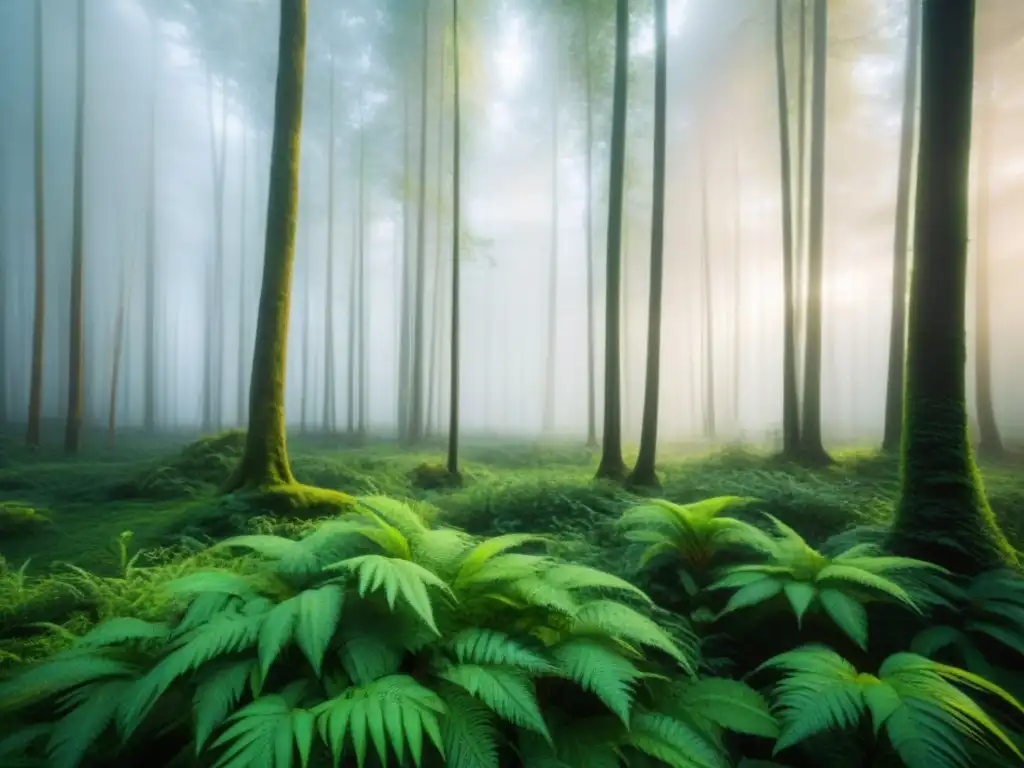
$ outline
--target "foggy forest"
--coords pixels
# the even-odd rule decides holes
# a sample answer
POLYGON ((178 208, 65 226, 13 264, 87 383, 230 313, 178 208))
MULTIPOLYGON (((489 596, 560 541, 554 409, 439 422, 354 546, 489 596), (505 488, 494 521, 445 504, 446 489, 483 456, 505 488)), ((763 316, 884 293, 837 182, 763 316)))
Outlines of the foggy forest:
POLYGON ((1019 0, 3 0, 0 12, 0 766, 546 768, 993 768, 1024 764, 1024 448, 1022 261, 1014 218, 1024 199, 1024 148, 1014 128, 1024 114, 1024 3, 1019 0))

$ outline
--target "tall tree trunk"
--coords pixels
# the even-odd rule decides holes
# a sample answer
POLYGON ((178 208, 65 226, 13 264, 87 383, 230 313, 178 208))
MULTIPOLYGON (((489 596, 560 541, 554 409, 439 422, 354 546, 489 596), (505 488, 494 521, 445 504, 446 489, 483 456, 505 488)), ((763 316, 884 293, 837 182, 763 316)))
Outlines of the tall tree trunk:
POLYGON ((654 485, 658 483, 655 467, 658 425, 660 374, 661 322, 662 306, 666 155, 666 92, 667 70, 666 59, 667 37, 667 0, 654 0, 655 24, 655 71, 654 138, 652 216, 648 317, 648 327, 644 399, 639 452, 636 464, 630 476, 631 483, 639 485, 654 485))
POLYGON ((545 434, 550 434, 554 430, 555 414, 557 342, 557 298, 559 242, 559 81, 560 72, 559 68, 558 47, 561 43, 560 36, 556 34, 553 41, 552 53, 555 58, 555 64, 551 73, 551 125, 552 157, 551 180, 551 237, 548 282, 547 331, 547 341, 542 429, 545 434))
POLYGON ((824 179, 826 124, 826 74, 828 21, 827 12, 827 0, 816 0, 814 14, 812 91, 809 199, 809 227, 804 379, 801 427, 801 458, 809 464, 820 465, 830 463, 831 459, 823 447, 821 424, 822 328, 822 291, 824 271, 824 179))
POLYGON ((710 231, 708 197, 707 191, 708 177, 706 161, 702 158, 701 167, 701 190, 702 236, 701 261, 703 305, 704 310, 703 367, 704 374, 703 437, 709 441, 715 441, 717 437, 715 388, 716 384, 714 365, 715 361, 714 348, 714 307, 710 260, 710 231))
POLYGON ((357 366, 358 320, 358 279, 359 227, 358 196, 353 197, 351 240, 351 256, 349 264, 349 304, 347 334, 347 375, 346 432, 350 435, 355 435, 359 392, 358 387, 359 379, 357 366))
POLYGON ((65 436, 65 451, 69 454, 75 454, 79 451, 83 418, 84 372, 84 304, 83 300, 84 262, 84 141, 86 58, 86 21, 84 0, 78 0, 77 43, 76 109, 75 113, 72 252, 69 337, 69 360, 68 403, 65 436))
POLYGON ((403 90, 403 149, 402 240, 399 307, 398 373, 397 392, 398 397, 397 410, 399 440, 405 442, 409 440, 409 408, 411 352, 410 348, 411 342, 411 244, 409 235, 410 225, 410 196, 409 192, 411 155, 410 146, 411 131, 409 127, 410 100, 412 72, 410 71, 404 79, 403 90))
POLYGON ((741 351, 742 347, 741 320, 743 284, 742 253, 742 223, 741 219, 742 189, 740 175, 739 147, 734 152, 734 191, 735 197, 733 209, 734 216, 733 223, 734 250, 733 297, 733 345, 732 354, 733 366, 732 375, 733 379, 731 393, 732 401, 731 406, 736 438, 741 441, 743 435, 740 398, 741 380, 741 351))
POLYGON ((419 143, 417 245, 413 299, 414 305, 412 329, 413 336, 412 351, 412 382, 409 407, 409 439, 412 444, 421 443, 423 436, 424 361, 424 322, 426 247, 425 225, 426 219, 426 192, 427 174, 426 153, 428 98, 429 43, 428 39, 430 0, 424 0, 422 4, 421 75, 421 92, 419 126, 419 143))
POLYGON ((121 367, 124 342, 124 333, 126 317, 127 295, 127 284, 124 263, 121 267, 118 307, 115 322, 113 342, 113 354, 108 415, 108 440, 111 448, 116 447, 118 391, 121 375, 121 367))
MULTIPOLYGON (((309 255, 311 250, 310 245, 311 238, 310 233, 309 214, 304 218, 299 214, 301 232, 300 241, 300 252, 305 256, 304 281, 302 296, 302 318, 300 380, 300 431, 305 434, 309 428, 311 376, 310 378, 311 314, 309 298, 312 293, 312 273, 309 255)), ((304 186, 308 189, 308 181, 304 186)))
POLYGON ((325 291, 324 375, 324 389, 323 428, 324 432, 333 432, 337 427, 336 403, 334 317, 334 260, 335 180, 336 130, 336 67, 332 53, 330 63, 331 70, 330 77, 328 167, 328 190, 327 245, 325 291))
POLYGON ((621 413, 620 307, 622 234, 628 66, 629 16, 628 0, 617 0, 615 57, 609 195, 608 235, 606 270, 606 324, 605 331, 604 414, 602 454, 597 473, 597 478, 618 479, 624 477, 627 471, 622 455, 621 413))
POLYGON ((151 72, 152 90, 149 107, 149 144, 147 148, 147 196, 145 221, 146 235, 145 269, 144 273, 145 289, 145 306, 144 323, 145 345, 143 379, 143 425, 146 432, 152 434, 156 428, 156 398, 157 360, 156 317, 157 309, 156 288, 157 274, 156 204, 156 132, 157 124, 156 120, 159 68, 157 22, 153 20, 152 25, 151 48, 151 72))
POLYGON ((804 363, 806 298, 807 240, 807 130, 808 126, 807 81, 808 59, 807 52, 808 0, 799 0, 800 6, 799 20, 797 132, 797 179, 795 199, 796 219, 795 249, 793 254, 794 278, 794 290, 795 334, 797 355, 798 399, 799 403, 804 363))
POLYGON ((920 24, 920 0, 911 0, 908 4, 908 30, 904 66, 904 88, 895 226, 889 350, 883 445, 883 451, 894 452, 899 448, 902 431, 906 332, 908 251, 910 228, 910 204, 913 188, 912 171, 917 101, 920 24))
POLYGON ((238 345, 236 367, 236 411, 235 422, 240 427, 245 427, 245 360, 247 315, 246 311, 248 240, 248 221, 247 217, 248 201, 248 144, 249 138, 248 115, 244 113, 241 146, 241 179, 239 236, 240 240, 238 310, 238 345))
POLYGON ((787 90, 787 79, 785 66, 783 0, 776 0, 775 15, 775 46, 780 152, 780 173, 782 202, 783 289, 784 293, 783 312, 783 404, 782 455, 792 459, 799 453, 799 403, 797 378, 795 304, 796 298, 793 226, 792 164, 790 154, 789 108, 787 90))
POLYGON ((585 165, 585 242, 586 248, 587 362, 587 446, 592 449, 598 447, 596 409, 596 360, 594 275, 595 271, 593 247, 593 94, 591 51, 591 6, 587 3, 584 10, 585 38, 585 165))
POLYGON ((1016 554, 1004 537, 987 501, 969 440, 965 387, 965 319, 968 221, 968 176, 971 139, 975 1, 926 0, 923 6, 919 152, 908 331, 904 430, 902 438, 901 491, 889 544, 896 553, 927 559, 955 572, 970 575, 1016 562, 1016 554))
MULTIPOLYGON (((368 426, 368 397, 369 393, 368 380, 366 298, 366 158, 364 114, 365 98, 361 91, 360 100, 359 165, 358 174, 359 181, 357 218, 358 234, 357 254, 358 274, 355 288, 358 324, 358 335, 357 339, 358 353, 357 364, 359 388, 357 423, 357 436, 362 439, 366 437, 368 426)), ((422 419, 420 415, 420 428, 422 431, 422 419)), ((421 151, 425 153, 425 143, 421 151)))
POLYGON ((207 80, 211 157, 213 185, 214 253, 212 269, 212 287, 208 289, 208 301, 207 308, 210 314, 206 325, 207 345, 204 362, 203 431, 220 428, 223 424, 222 411, 223 387, 223 337, 225 322, 224 299, 224 221, 227 115, 227 84, 226 77, 221 84, 220 136, 218 144, 214 106, 213 80, 208 68, 207 80))
POLYGON ((992 135, 995 118, 994 71, 991 62, 985 62, 978 67, 983 90, 981 97, 981 119, 976 173, 977 195, 977 232, 975 254, 975 353, 974 358, 975 390, 978 425, 978 454, 991 458, 998 458, 1005 452, 995 416, 992 388, 991 323, 990 289, 991 285, 990 269, 991 177, 993 164, 992 155, 992 135))
POLYGON ((31 376, 29 398, 28 421, 26 440, 29 447, 39 447, 41 440, 41 420, 43 389, 46 294, 45 201, 45 179, 43 49, 43 35, 42 0, 36 0, 34 11, 34 31, 35 41, 34 64, 34 193, 35 215, 35 273, 31 376))
POLYGON ((431 437, 434 426, 440 425, 440 412, 441 366, 439 359, 442 341, 443 285, 442 277, 444 260, 442 252, 443 228, 444 131, 446 64, 445 48, 442 44, 440 53, 439 96, 436 154, 436 183, 435 264, 431 294, 433 298, 431 329, 431 341, 428 359, 425 435, 431 437))
POLYGON ((286 446, 284 394, 289 313, 297 213, 306 29, 306 0, 281 0, 279 47, 264 263, 250 391, 249 427, 242 460, 225 488, 229 491, 293 483, 286 446))
POLYGON ((458 0, 452 0, 453 61, 453 151, 452 220, 453 224, 452 245, 451 322, 450 357, 450 391, 447 471, 454 477, 459 477, 459 447, 460 305, 461 174, 461 110, 459 24, 458 0))

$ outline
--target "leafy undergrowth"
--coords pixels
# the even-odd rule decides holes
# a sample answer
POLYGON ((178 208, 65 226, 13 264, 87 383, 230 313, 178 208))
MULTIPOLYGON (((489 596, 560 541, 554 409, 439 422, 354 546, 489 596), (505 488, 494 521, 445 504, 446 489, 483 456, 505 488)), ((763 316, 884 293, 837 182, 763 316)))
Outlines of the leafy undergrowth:
POLYGON ((1 764, 134 767, 161 753, 165 765, 225 768, 414 765, 426 768, 775 768, 888 766, 914 768, 992 768, 1020 763, 1024 708, 1006 691, 1003 672, 1024 659, 1024 582, 1018 573, 991 573, 962 585, 931 564, 892 556, 863 544, 826 556, 780 519, 762 513, 757 526, 739 517, 756 514, 756 501, 732 495, 681 505, 657 498, 629 507, 615 526, 618 536, 640 546, 638 566, 675 569, 684 600, 668 613, 628 580, 557 557, 550 538, 518 532, 483 538, 434 524, 404 502, 377 496, 357 500, 328 521, 250 519, 250 533, 208 547, 132 555, 128 535, 117 540, 118 573, 103 577, 79 569, 37 580, 10 569, 0 576, 29 602, 50 598, 58 587, 90 601, 63 622, 26 626, 20 647, 5 657, 16 673, 0 683, 1 764), (879 620, 881 608, 903 612, 906 632, 893 649, 878 640, 892 629, 879 620))

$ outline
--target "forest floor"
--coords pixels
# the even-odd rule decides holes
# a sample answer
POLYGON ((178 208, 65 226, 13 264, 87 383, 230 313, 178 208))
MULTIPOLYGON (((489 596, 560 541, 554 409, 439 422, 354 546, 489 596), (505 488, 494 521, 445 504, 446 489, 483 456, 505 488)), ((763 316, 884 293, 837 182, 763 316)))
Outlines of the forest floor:
MULTIPOLYGON (((0 554, 10 570, 31 559, 30 572, 38 573, 68 563, 99 573, 118 568, 122 550, 118 542, 124 532, 131 531, 131 539, 121 538, 131 552, 183 545, 198 545, 251 529, 253 511, 240 508, 216 494, 242 451, 242 432, 230 432, 189 443, 165 437, 159 440, 124 437, 117 448, 97 447, 67 461, 58 450, 29 453, 15 440, 0 441, 0 554)), ((443 459, 443 446, 411 452, 386 443, 366 447, 338 447, 337 438, 295 436, 289 440, 295 476, 301 482, 355 495, 382 495, 428 503, 442 523, 483 535, 508 532, 557 533, 568 555, 619 572, 623 538, 613 528, 618 515, 641 498, 639 493, 593 480, 598 454, 580 446, 469 442, 464 451, 463 487, 430 487, 442 475, 428 470, 443 459)), ((896 459, 868 451, 836 452, 834 466, 812 471, 759 452, 734 448, 664 451, 659 466, 662 489, 649 493, 679 504, 722 495, 755 497, 748 513, 769 512, 797 529, 814 546, 830 548, 829 538, 863 525, 861 538, 889 522, 898 488, 896 459)), ((1015 460, 982 465, 987 494, 1015 547, 1024 548, 1024 465, 1015 460)))

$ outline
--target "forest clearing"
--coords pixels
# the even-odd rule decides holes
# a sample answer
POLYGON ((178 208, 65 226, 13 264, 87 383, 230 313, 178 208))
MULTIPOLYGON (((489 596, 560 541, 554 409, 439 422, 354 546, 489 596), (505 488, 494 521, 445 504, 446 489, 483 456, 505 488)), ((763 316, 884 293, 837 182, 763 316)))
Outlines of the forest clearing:
POLYGON ((1003 128, 1019 122, 1024 4, 1008 0, 426 0, 8 0, 0 13, 0 539, 0 768, 368 768, 997 768, 1024 763, 1024 403, 1019 394, 1021 261, 1016 251, 1022 151, 1003 128))

